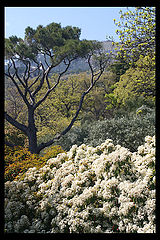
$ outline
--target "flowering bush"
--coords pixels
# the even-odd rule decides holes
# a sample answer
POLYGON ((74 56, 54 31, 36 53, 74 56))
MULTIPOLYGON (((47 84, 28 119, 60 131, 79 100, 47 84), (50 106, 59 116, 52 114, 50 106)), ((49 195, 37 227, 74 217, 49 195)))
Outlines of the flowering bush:
POLYGON ((24 175, 24 179, 5 183, 5 232, 40 233, 113 233, 119 232, 122 233, 155 233, 155 137, 146 136, 144 146, 139 146, 137 152, 132 153, 127 149, 118 145, 114 145, 111 139, 107 140, 99 146, 93 147, 82 144, 81 146, 73 145, 69 152, 57 154, 57 157, 49 159, 45 165, 39 169, 35 167, 28 170, 24 175))

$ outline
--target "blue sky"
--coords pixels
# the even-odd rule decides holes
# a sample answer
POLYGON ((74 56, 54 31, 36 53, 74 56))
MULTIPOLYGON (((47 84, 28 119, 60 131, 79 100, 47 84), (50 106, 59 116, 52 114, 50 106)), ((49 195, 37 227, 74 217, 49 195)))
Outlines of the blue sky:
POLYGON ((8 37, 12 35, 16 35, 19 37, 24 38, 24 31, 27 26, 34 28, 41 24, 41 25, 46 26, 52 22, 61 23, 61 26, 64 27, 68 25, 75 26, 81 28, 81 35, 80 39, 104 41, 106 40, 106 35, 114 37, 115 41, 118 41, 118 36, 114 33, 117 28, 114 23, 113 19, 119 20, 120 15, 119 12, 121 8, 124 11, 128 9, 125 7, 5 7, 5 37, 8 37))

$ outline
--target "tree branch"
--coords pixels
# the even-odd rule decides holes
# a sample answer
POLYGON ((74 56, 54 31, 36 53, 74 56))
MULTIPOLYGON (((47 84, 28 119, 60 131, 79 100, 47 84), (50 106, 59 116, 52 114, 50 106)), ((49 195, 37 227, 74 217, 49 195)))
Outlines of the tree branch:
POLYGON ((57 140, 58 140, 70 130, 77 118, 82 107, 82 104, 85 96, 88 92, 87 91, 82 94, 78 109, 79 110, 77 110, 75 115, 66 129, 59 134, 58 134, 51 140, 45 143, 40 144, 38 148, 38 152, 39 152, 46 147, 50 146, 51 145, 57 140))
POLYGON ((14 119, 9 115, 5 112, 5 119, 11 124, 23 132, 27 135, 27 126, 24 125, 20 123, 14 119))
MULTIPOLYGON (((67 65, 66 69, 62 72, 59 74, 56 84, 51 88, 50 87, 49 89, 50 85, 48 85, 48 90, 42 99, 37 102, 34 108, 36 109, 44 100, 45 102, 46 97, 47 98, 51 91, 52 91, 56 88, 59 83, 61 77, 68 69, 70 65, 71 61, 69 61, 69 63, 67 65)), ((45 77, 47 77, 46 81, 48 81, 48 75, 45 77)), ((47 74, 49 73, 48 71, 47 74)), ((49 70, 50 72, 50 69, 49 70)))
POLYGON ((45 76, 44 72, 43 75, 40 81, 40 83, 32 94, 32 98, 33 97, 39 92, 43 85, 45 77, 45 76))
POLYGON ((24 74, 23 79, 27 86, 27 82, 30 76, 30 72, 31 64, 29 60, 27 60, 27 64, 23 59, 23 64, 24 64, 26 68, 24 74), (28 75, 27 77, 25 76, 28 75))
POLYGON ((92 73, 91 80, 91 84, 89 88, 81 95, 81 100, 80 98, 79 106, 75 114, 70 123, 66 128, 66 129, 61 132, 61 133, 56 135, 53 139, 45 143, 40 144, 38 148, 38 152, 40 152, 42 149, 51 145, 57 140, 59 139, 69 131, 72 127, 78 116, 80 111, 82 108, 82 106, 84 98, 91 90, 102 74, 104 70, 104 68, 100 70, 99 74, 95 80, 94 81, 94 76, 95 76, 98 74, 94 75, 94 73, 91 69, 91 75, 92 73))
MULTIPOLYGON (((41 74, 40 72, 39 74, 34 81, 28 88, 29 89, 38 81, 41 74)), ((37 67, 36 71, 38 69, 37 67)))
POLYGON ((5 144, 10 147, 13 147, 18 146, 11 143, 6 140, 5 140, 4 144, 5 144))
POLYGON ((11 60, 12 61, 15 72, 17 78, 24 88, 25 88, 25 85, 21 79, 18 74, 17 67, 16 69, 15 63, 12 57, 11 60))
POLYGON ((16 87, 20 95, 23 99, 26 105, 29 106, 30 105, 26 97, 26 94, 24 95, 18 85, 16 81, 15 81, 13 76, 9 73, 10 74, 5 73, 6 76, 10 78, 16 87))

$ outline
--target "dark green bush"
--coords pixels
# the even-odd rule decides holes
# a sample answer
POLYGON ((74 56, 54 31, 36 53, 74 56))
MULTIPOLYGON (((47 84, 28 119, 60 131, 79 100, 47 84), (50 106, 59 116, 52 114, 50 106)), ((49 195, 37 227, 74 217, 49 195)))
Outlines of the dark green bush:
POLYGON ((102 143, 105 139, 109 138, 113 140, 115 144, 119 144, 127 148, 132 152, 137 150, 138 146, 143 145, 145 136, 149 135, 151 136, 155 135, 155 114, 153 113, 151 114, 147 114, 143 116, 131 117, 123 117, 118 119, 114 119, 95 122, 90 128, 88 138, 84 138, 84 143, 88 144, 89 145, 96 146, 102 143))
POLYGON ((63 149, 67 150, 74 144, 80 145, 80 144, 84 143, 88 145, 95 146, 99 145, 105 141, 108 138, 113 140, 115 144, 119 144, 127 148, 133 152, 137 150, 138 146, 143 145, 145 136, 149 135, 151 136, 155 135, 155 111, 153 110, 143 114, 136 114, 133 116, 125 116, 118 118, 109 119, 101 121, 96 121, 89 124, 83 124, 81 128, 79 127, 75 127, 67 134, 61 140, 59 144, 63 147, 63 149))
POLYGON ((86 123, 81 127, 75 126, 64 136, 56 143, 60 145, 61 145, 64 150, 69 151, 69 150, 72 146, 73 145, 78 145, 78 146, 82 144, 84 140, 84 138, 87 138, 88 134, 88 130, 87 132, 88 127, 87 127, 86 123))

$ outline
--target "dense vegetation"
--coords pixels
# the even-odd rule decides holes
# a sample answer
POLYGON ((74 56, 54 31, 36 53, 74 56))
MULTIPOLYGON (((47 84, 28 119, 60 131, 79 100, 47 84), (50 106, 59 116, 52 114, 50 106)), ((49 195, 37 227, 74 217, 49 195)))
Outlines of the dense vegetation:
POLYGON ((103 47, 102 43, 94 41, 79 41, 80 29, 75 27, 68 27, 62 28, 60 24, 52 23, 45 27, 39 25, 37 29, 27 28, 25 34, 25 41, 14 36, 6 40, 6 57, 11 58, 10 63, 6 69, 5 86, 5 110, 6 114, 5 127, 5 141, 10 146, 5 145, 5 167, 6 197, 5 201, 6 211, 6 223, 5 227, 7 232, 117 232, 155 232, 154 220, 155 188, 155 173, 154 164, 155 138, 149 137, 155 135, 155 9, 151 7, 138 7, 133 11, 120 12, 120 22, 114 22, 119 27, 116 32, 119 36, 120 42, 110 44, 110 52, 103 47), (30 127, 33 127, 36 141, 35 148, 31 148, 30 127), (15 57, 17 51, 22 64, 18 66, 15 57), (18 197, 20 209, 12 207, 18 197), (44 54, 37 56, 39 49, 44 54), (128 188, 125 194, 124 189, 127 183, 128 188), (102 196, 102 191, 106 191, 106 195, 102 196), (39 64, 36 59, 43 59, 39 64), (30 109, 34 110, 31 118, 30 109), (142 189, 137 189, 142 183, 142 189), (140 220, 143 214, 144 221, 140 220), (109 183, 109 189, 105 188, 109 183))
POLYGON ((99 145, 105 141, 105 139, 111 138, 115 144, 119 144, 127 148, 132 152, 136 151, 138 147, 144 143, 144 139, 146 135, 155 135, 155 113, 153 109, 147 108, 144 106, 141 107, 137 111, 134 115, 128 116, 123 116, 115 117, 110 119, 94 121, 91 123, 87 121, 81 126, 76 126, 68 133, 67 133, 59 143, 65 150, 70 150, 71 146, 75 144, 79 145, 84 143, 90 146, 95 146, 99 145), (142 112, 146 110, 146 114, 142 112))
POLYGON ((138 147, 136 152, 132 153, 127 149, 118 145, 115 146, 110 138, 95 148, 83 144, 80 146, 73 145, 69 152, 65 153, 61 153, 55 158, 49 159, 45 165, 38 169, 35 167, 29 169, 18 181, 6 182, 5 187, 5 231, 8 233, 88 233, 153 233, 155 232, 155 151, 155 138, 147 136, 144 145, 138 147))
POLYGON ((62 148, 60 146, 56 146, 50 147, 49 151, 44 151, 42 156, 40 156, 37 154, 31 154, 29 150, 28 152, 28 149, 23 147, 17 147, 11 148, 7 146, 5 146, 5 181, 11 181, 16 180, 23 176, 24 173, 30 168, 35 167, 38 169, 46 164, 47 160, 51 158, 55 157, 60 153, 64 152, 62 148))

